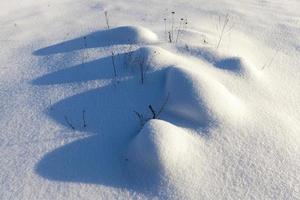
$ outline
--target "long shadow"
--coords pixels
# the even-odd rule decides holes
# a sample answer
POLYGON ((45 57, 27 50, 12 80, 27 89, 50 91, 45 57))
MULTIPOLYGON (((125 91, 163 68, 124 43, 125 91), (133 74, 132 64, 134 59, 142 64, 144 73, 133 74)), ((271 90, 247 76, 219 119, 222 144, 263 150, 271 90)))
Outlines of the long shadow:
POLYGON ((233 57, 223 58, 215 54, 207 49, 199 47, 192 47, 184 48, 180 47, 179 50, 186 53, 187 52, 192 55, 200 58, 210 63, 215 67, 220 69, 227 70, 232 72, 239 73, 242 71, 242 63, 241 59, 237 57, 233 57))
MULTIPOLYGON (((130 176, 127 171, 126 149, 129 143, 138 133, 141 127, 140 122, 134 111, 141 113, 145 118, 149 118, 153 115, 147 106, 152 105, 155 110, 159 110, 160 106, 164 103, 167 93, 173 91, 167 91, 162 87, 165 83, 167 67, 163 69, 145 74, 145 83, 141 84, 140 73, 131 73, 130 77, 123 66, 118 66, 118 76, 119 82, 105 86, 72 96, 61 101, 55 104, 48 109, 46 114, 64 126, 88 133, 87 137, 70 143, 59 148, 45 155, 36 165, 35 170, 37 174, 47 179, 58 181, 97 184, 137 191, 144 193, 148 193, 156 190, 156 183, 149 187, 144 187, 135 182, 130 176)), ((109 79, 113 78, 113 71, 110 57, 104 58, 58 71, 41 77, 33 81, 33 84, 40 85, 49 85, 67 83, 76 83, 99 79, 109 79)), ((63 52, 68 50, 72 51, 76 45, 71 45, 69 49, 54 45, 41 51, 47 54, 59 51, 63 52)), ((183 125, 189 124, 176 116, 164 116, 164 112, 161 117, 166 120, 170 120, 175 124, 183 125)), ((74 44, 82 39, 77 39, 69 43, 74 44)), ((124 56, 120 54, 120 59, 124 56)))
MULTIPOLYGON (((63 100, 53 105, 47 114, 51 116, 56 121, 66 126, 71 123, 74 128, 78 130, 84 130, 92 135, 87 138, 70 143, 51 152, 44 156, 40 162, 36 165, 36 173, 45 178, 58 181, 76 182, 98 184, 137 190, 148 190, 148 188, 141 188, 132 182, 126 171, 126 160, 125 156, 128 143, 139 132, 140 126, 139 120, 136 116, 133 111, 141 112, 145 116, 151 116, 148 105, 153 105, 153 107, 158 109, 163 100, 162 97, 165 96, 165 90, 160 86, 165 84, 165 72, 164 70, 146 74, 145 84, 141 84, 139 77, 124 80, 116 85, 110 85, 76 95, 63 100), (84 110, 85 116, 83 121, 83 112, 84 110), (85 120, 86 127, 83 126, 85 120)), ((56 83, 48 77, 49 84, 56 83)), ((51 78, 57 80, 56 75, 51 78)))
POLYGON ((49 55, 58 53, 62 53, 69 52, 82 49, 100 47, 104 47, 113 45, 132 44, 138 42, 140 36, 136 29, 132 27, 128 26, 122 26, 124 27, 119 27, 112 29, 99 31, 80 37, 50 46, 38 50, 32 53, 38 56, 49 55))
POLYGON ((121 154, 125 145, 118 140, 114 141, 112 139, 105 136, 96 135, 96 136, 87 137, 86 139, 81 139, 61 147, 45 155, 36 166, 36 173, 45 178, 51 180, 67 182, 74 182, 94 184, 100 184, 117 187, 126 187, 129 183, 125 173, 123 173, 125 161, 121 154))
MULTIPOLYGON (((112 63, 112 58, 109 56, 96 60, 77 65, 42 76, 32 81, 33 84, 38 85, 64 84, 65 83, 75 83, 84 82, 92 80, 106 79, 110 79, 114 77, 114 73, 112 63)), ((126 71, 122 65, 125 54, 121 54, 115 57, 116 68, 118 77, 125 75, 126 71)))

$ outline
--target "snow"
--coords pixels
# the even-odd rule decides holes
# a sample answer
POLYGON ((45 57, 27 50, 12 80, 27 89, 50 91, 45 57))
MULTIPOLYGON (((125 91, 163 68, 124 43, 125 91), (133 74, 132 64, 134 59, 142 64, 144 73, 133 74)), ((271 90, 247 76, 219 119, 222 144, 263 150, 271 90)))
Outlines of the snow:
POLYGON ((61 0, 23 1, 10 0, 2 3, 0 10, 1 31, 0 36, 0 108, 1 112, 0 123, 0 199, 300 199, 300 78, 299 62, 300 4, 297 0, 281 1, 272 0, 258 1, 208 0, 144 1, 96 1, 61 0), (169 44, 168 31, 172 30, 172 18, 174 18, 173 42, 169 44), (228 20, 219 47, 218 42, 228 16, 228 20), (104 11, 107 11, 110 28, 106 26, 104 11))
POLYGON ((38 50, 33 53, 36 55, 47 55, 51 54, 68 52, 77 50, 85 48, 89 48, 102 47, 114 45, 131 44, 140 43, 138 44, 146 43, 144 44, 158 42, 158 38, 156 34, 142 27, 126 26, 121 26, 113 29, 105 30, 100 31, 89 34, 86 36, 64 42, 38 50))

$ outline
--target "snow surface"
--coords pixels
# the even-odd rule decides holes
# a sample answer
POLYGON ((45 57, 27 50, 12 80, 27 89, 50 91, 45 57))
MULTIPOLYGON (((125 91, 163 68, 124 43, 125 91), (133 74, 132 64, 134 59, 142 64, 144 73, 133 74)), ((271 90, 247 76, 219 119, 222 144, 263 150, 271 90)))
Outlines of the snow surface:
POLYGON ((0 37, 0 113, 0 199, 251 199, 300 199, 300 23, 300 2, 296 0, 281 1, 273 0, 214 0, 183 0, 169 1, 147 0, 114 1, 44 0, 2 1, 0 11, 1 32, 0 37), (174 42, 169 44, 165 28, 164 17, 166 21, 167 31, 172 30, 172 18, 174 19, 173 32, 174 42), (219 47, 218 40, 228 13, 229 20, 219 47), (105 10, 108 14, 110 29, 106 27, 105 10), (150 105, 157 116, 153 117, 150 105))

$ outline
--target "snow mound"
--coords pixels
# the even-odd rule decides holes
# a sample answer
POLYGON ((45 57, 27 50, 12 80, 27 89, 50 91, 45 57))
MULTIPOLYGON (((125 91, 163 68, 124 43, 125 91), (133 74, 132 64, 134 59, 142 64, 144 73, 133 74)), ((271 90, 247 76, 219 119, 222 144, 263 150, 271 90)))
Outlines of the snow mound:
POLYGON ((158 37, 155 33, 148 29, 144 27, 138 26, 123 26, 110 30, 111 34, 111 39, 114 41, 124 42, 129 41, 129 43, 151 43, 158 42, 158 37))
POLYGON ((129 57, 129 59, 127 62, 134 66, 139 68, 140 64, 144 64, 146 68, 147 72, 151 72, 163 69, 165 69, 169 66, 173 66, 177 65, 183 61, 183 58, 165 49, 158 46, 154 46, 148 45, 146 46, 142 46, 137 49, 137 50, 133 51, 129 57))
MULTIPOLYGON (((166 116, 170 116, 178 122, 180 121, 181 126, 188 127, 193 124, 199 127, 206 127, 212 122, 231 119, 230 120, 238 119, 245 114, 247 109, 242 101, 222 83, 218 79, 211 71, 216 70, 211 65, 201 60, 190 59, 179 54, 174 53, 161 47, 149 46, 142 47, 133 52, 133 54, 131 63, 135 63, 136 67, 140 67, 139 63, 143 62, 147 71, 149 72, 158 71, 165 76, 164 88, 163 86, 165 95, 169 94, 170 97, 166 105, 164 112, 166 116)), ((230 63, 226 63, 231 67, 230 63)), ((240 60, 235 61, 240 63, 240 60)))
POLYGON ((246 109, 242 102, 223 85, 208 74, 204 74, 194 71, 173 67, 168 71, 165 90, 170 92, 172 97, 167 107, 168 110, 178 116, 198 123, 203 126, 205 126, 209 123, 217 119, 230 117, 230 120, 237 119, 246 112, 246 109))
POLYGON ((150 44, 158 42, 158 36, 154 33, 148 29, 143 27, 137 26, 120 26, 120 27, 94 32, 93 33, 60 43, 40 49, 34 52, 34 55, 46 55, 59 53, 70 52, 76 50, 86 49, 87 48, 106 47, 114 45, 135 44, 150 44))
POLYGON ((4 111, 0 119, 0 145, 1 151, 0 176, 1 184, 0 199, 98 199, 299 199, 300 170, 300 94, 299 25, 296 20, 299 16, 299 1, 261 1, 242 3, 233 0, 211 1, 119 1, 61 1, 57 0, 35 1, 29 0, 20 4, 17 0, 3 2, 0 40, 3 47, 0 51, 1 68, 0 75, 0 107, 4 111), (227 26, 225 11, 230 10, 227 26), (107 18, 110 28, 106 29, 105 14, 107 18), (118 27, 121 23, 131 25, 118 27))
POLYGON ((188 179, 190 182, 192 178, 188 176, 194 173, 198 179, 201 173, 201 167, 202 163, 205 159, 204 155, 201 155, 201 151, 199 151, 200 143, 195 136, 185 131, 181 128, 161 120, 150 120, 145 125, 138 135, 133 139, 128 148, 127 158, 128 160, 128 168, 131 175, 137 182, 140 185, 151 187, 158 187, 162 185, 166 186, 164 192, 167 192, 166 188, 170 188, 187 183, 188 179))

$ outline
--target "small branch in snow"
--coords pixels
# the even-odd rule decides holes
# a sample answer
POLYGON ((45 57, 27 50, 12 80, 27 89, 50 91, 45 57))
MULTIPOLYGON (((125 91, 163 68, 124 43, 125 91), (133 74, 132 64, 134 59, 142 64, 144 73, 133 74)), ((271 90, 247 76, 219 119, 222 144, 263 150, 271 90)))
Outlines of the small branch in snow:
MULTIPOLYGON (((216 49, 218 49, 220 45, 224 35, 228 26, 230 20, 229 15, 230 14, 226 14, 223 24, 222 23, 221 17, 219 15, 219 25, 221 28, 221 32, 220 32, 218 41, 216 49)), ((229 27, 228 31, 229 31, 234 27, 232 26, 230 27, 229 27)))
POLYGON ((112 61, 112 63, 114 74, 115 79, 117 76, 116 68, 115 63, 115 55, 113 51, 112 52, 112 56, 111 54, 112 61))
POLYGON ((160 109, 157 114, 157 118, 159 118, 160 115, 163 111, 168 101, 169 101, 170 93, 168 92, 167 96, 160 109))
POLYGON ((148 106, 148 107, 152 113, 153 114, 152 119, 156 119, 156 113, 151 105, 148 106))
POLYGON ((138 118, 140 122, 141 127, 143 127, 146 122, 151 119, 159 119, 159 117, 163 111, 168 101, 169 101, 170 93, 168 93, 166 98, 162 105, 161 106, 158 112, 156 112, 152 106, 153 105, 149 105, 148 107, 150 110, 152 114, 152 117, 150 118, 144 118, 143 114, 140 113, 136 111, 133 111, 138 118))
POLYGON ((82 113, 83 126, 84 128, 87 127, 86 121, 85 118, 85 112, 87 111, 83 110, 82 113))
POLYGON ((127 51, 128 52, 124 54, 123 59, 123 66, 126 68, 128 68, 129 64, 130 65, 132 61, 133 50, 132 52, 133 47, 133 43, 130 42, 130 40, 127 41, 130 43, 129 47, 127 51))
POLYGON ((261 72, 262 71, 266 68, 270 67, 272 64, 275 58, 281 49, 277 49, 276 51, 271 58, 269 62, 265 63, 263 67, 261 68, 261 72))
POLYGON ((159 119, 159 117, 163 111, 169 99, 170 93, 168 93, 166 98, 162 105, 161 106, 158 112, 155 111, 151 105, 148 106, 153 116, 152 115, 152 119, 159 119))
POLYGON ((180 20, 180 24, 178 29, 175 43, 177 43, 179 38, 179 36, 182 30, 181 31, 182 24, 184 19, 182 17, 180 20))
POLYGON ((168 32, 169 40, 170 43, 172 43, 172 39, 171 32, 168 32))
POLYGON ((133 111, 139 119, 140 120, 140 124, 142 128, 145 122, 144 116, 140 113, 136 111, 133 111))
POLYGON ((140 68, 141 78, 141 82, 143 85, 144 81, 145 69, 144 63, 145 65, 145 59, 143 55, 142 57, 139 64, 140 68))
MULTIPOLYGON (((86 57, 85 56, 85 52, 83 52, 82 55, 82 65, 84 66, 85 65, 85 61, 86 57)), ((87 40, 86 36, 83 37, 84 43, 84 49, 87 49, 87 42, 86 38, 87 40)), ((89 57, 87 54, 87 59, 89 57)))
POLYGON ((106 11, 104 12, 105 16, 106 24, 107 25, 107 29, 111 29, 110 28, 109 22, 108 11, 106 11))
POLYGON ((174 18, 175 12, 173 11, 171 12, 172 16, 172 20, 171 31, 172 35, 171 33, 172 41, 174 41, 174 18))
POLYGON ((166 23, 167 19, 165 17, 164 19, 164 28, 165 32, 164 30, 165 39, 167 40, 167 21, 166 23))
POLYGON ((75 128, 72 124, 68 119, 67 116, 64 116, 64 118, 66 122, 69 126, 71 129, 75 130, 75 128))

